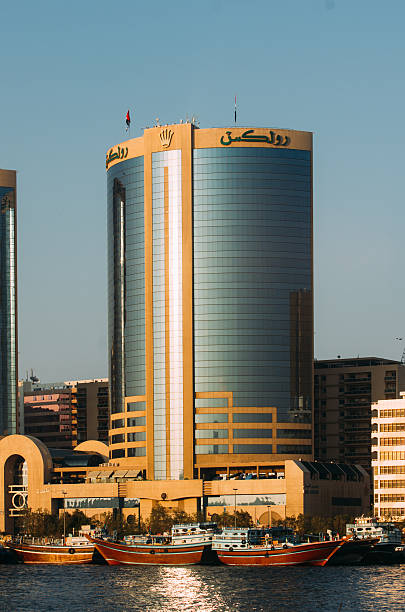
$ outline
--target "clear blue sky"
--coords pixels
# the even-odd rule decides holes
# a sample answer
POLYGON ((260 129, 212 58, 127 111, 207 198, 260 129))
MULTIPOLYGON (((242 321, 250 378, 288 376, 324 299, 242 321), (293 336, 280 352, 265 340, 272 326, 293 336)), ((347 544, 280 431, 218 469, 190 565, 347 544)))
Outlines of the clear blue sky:
POLYGON ((405 335, 405 281, 403 272, 404 200, 404 101, 405 3, 400 0, 264 0, 146 1, 60 0, 30 2, 23 0, 1 6, 0 168, 18 169, 20 376, 32 366, 43 381, 107 375, 106 323, 106 212, 104 156, 108 147, 124 139, 124 117, 129 107, 132 114, 131 136, 138 136, 157 116, 166 124, 196 114, 203 128, 232 124, 234 94, 238 96, 238 124, 281 127, 314 131, 315 307, 315 356, 320 357, 371 355, 400 358, 404 346, 393 338, 405 335))

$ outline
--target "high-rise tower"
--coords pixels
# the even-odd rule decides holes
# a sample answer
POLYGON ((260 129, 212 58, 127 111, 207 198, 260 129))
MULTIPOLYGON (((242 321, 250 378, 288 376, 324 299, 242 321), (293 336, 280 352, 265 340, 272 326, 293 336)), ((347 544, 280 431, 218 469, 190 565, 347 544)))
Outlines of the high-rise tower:
POLYGON ((18 426, 17 411, 17 267, 16 244, 16 172, 11 170, 0 170, 0 322, 0 435, 17 433, 18 426))
POLYGON ((312 458, 312 363, 313 355, 312 240, 312 133, 287 130, 252 128, 199 129, 188 123, 147 129, 143 136, 117 145, 107 152, 109 273, 109 331, 111 406, 110 453, 112 459, 128 458, 151 479, 194 478, 218 467, 273 465, 290 458, 312 458))

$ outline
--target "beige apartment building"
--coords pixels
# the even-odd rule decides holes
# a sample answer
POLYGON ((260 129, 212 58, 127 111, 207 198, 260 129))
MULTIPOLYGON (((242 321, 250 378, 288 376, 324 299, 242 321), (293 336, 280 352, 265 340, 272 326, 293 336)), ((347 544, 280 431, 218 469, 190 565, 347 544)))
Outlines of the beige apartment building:
POLYGON ((372 405, 372 463, 374 487, 374 514, 385 519, 403 521, 405 517, 405 398, 393 400, 381 400, 372 405))

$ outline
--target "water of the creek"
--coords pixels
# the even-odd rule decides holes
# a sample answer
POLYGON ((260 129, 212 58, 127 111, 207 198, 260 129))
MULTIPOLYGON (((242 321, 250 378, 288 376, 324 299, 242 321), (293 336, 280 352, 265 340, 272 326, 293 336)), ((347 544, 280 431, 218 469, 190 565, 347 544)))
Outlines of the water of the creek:
POLYGON ((111 567, 101 566, 0 565, 0 611, 15 612, 19 611, 42 612, 49 611, 86 612, 98 610, 102 612, 138 611, 170 611, 183 612, 242 611, 307 612, 388 611, 392 612, 405 611, 405 565, 369 567, 344 567, 236 568, 221 566, 162 567, 156 566, 111 567))

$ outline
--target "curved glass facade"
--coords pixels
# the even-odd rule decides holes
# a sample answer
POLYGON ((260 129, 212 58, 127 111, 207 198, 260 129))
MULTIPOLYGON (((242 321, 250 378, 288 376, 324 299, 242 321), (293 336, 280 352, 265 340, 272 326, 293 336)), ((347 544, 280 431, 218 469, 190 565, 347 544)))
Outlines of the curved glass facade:
POLYGON ((305 132, 256 130, 199 130, 188 124, 147 128, 143 137, 124 142, 108 152, 109 341, 112 421, 110 435, 113 457, 134 457, 134 464, 147 470, 148 477, 161 480, 191 478, 216 462, 232 463, 240 453, 242 462, 267 462, 275 455, 311 454, 312 351, 313 319, 312 296, 312 136, 305 132))
POLYGON ((256 148, 220 148, 193 150, 194 330, 194 367, 196 392, 233 391, 233 407, 277 407, 277 421, 305 420, 299 414, 310 414, 312 377, 312 250, 311 151, 256 148))
POLYGON ((145 285, 144 238, 144 161, 142 156, 118 164, 109 170, 107 179, 108 223, 108 293, 109 298, 108 341, 110 360, 110 387, 112 412, 124 412, 124 396, 136 396, 145 394, 145 285))

